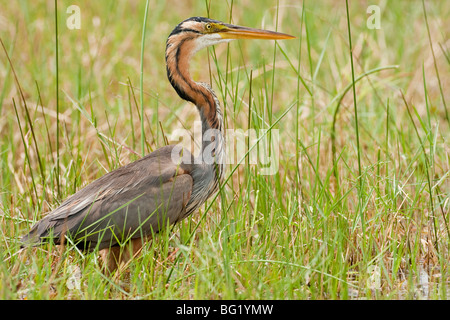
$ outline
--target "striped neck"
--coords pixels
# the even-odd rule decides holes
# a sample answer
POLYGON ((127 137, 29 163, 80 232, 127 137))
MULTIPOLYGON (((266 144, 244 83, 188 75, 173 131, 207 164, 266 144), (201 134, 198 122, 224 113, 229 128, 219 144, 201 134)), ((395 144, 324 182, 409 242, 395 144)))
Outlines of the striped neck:
POLYGON ((170 82, 175 90, 182 99, 189 101, 196 105, 200 115, 202 123, 202 163, 211 164, 215 163, 219 165, 221 172, 225 159, 225 144, 223 119, 219 102, 212 89, 207 83, 196 82, 190 77, 189 70, 190 59, 195 52, 196 42, 195 36, 181 33, 177 33, 168 37, 166 51, 166 61, 167 75, 170 82))
POLYGON ((175 90, 182 99, 189 101, 196 105, 201 115, 203 115, 208 123, 209 127, 215 129, 219 129, 219 121, 216 108, 216 100, 212 90, 203 84, 193 81, 189 73, 189 68, 191 57, 195 53, 196 43, 196 37, 178 33, 169 37, 167 41, 166 52, 166 61, 167 75, 170 82, 175 90))
POLYGON ((203 162, 207 164, 211 164, 215 163, 220 165, 220 170, 223 171, 223 166, 225 163, 225 140, 223 118, 219 102, 217 98, 209 85, 205 83, 197 83, 208 91, 209 91, 215 103, 214 107, 216 111, 215 116, 214 126, 211 126, 207 118, 203 113, 201 108, 199 111, 202 123, 202 154, 203 162))

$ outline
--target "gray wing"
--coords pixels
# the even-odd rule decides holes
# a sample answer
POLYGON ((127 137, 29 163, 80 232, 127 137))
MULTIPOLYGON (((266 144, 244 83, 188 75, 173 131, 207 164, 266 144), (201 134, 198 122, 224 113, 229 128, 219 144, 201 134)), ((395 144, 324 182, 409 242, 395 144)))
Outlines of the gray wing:
POLYGON ((176 165, 171 159, 171 153, 174 146, 166 146, 132 163, 111 172, 98 179, 76 193, 65 201, 57 208, 33 226, 29 233, 22 238, 22 242, 26 245, 33 245, 41 243, 47 238, 53 238, 55 242, 59 244, 61 238, 68 236, 80 247, 87 250, 97 248, 101 249, 123 243, 130 239, 150 235, 158 232, 169 224, 175 223, 184 216, 186 205, 191 195, 193 186, 193 180, 190 174, 192 167, 184 164, 176 165))

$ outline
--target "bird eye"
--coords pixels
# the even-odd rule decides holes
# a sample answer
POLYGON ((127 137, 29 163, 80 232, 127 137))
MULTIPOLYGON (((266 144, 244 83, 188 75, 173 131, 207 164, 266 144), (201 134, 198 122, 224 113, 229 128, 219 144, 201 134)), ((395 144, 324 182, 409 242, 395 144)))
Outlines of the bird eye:
POLYGON ((206 30, 210 31, 212 27, 211 24, 206 24, 205 28, 206 26, 206 30))

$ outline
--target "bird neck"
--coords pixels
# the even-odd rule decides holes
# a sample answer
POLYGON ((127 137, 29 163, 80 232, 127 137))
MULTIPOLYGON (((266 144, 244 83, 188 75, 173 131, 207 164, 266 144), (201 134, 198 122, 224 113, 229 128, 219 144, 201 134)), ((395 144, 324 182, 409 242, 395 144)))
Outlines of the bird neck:
POLYGON ((202 108, 198 108, 202 124, 202 153, 201 155, 204 163, 209 164, 213 164, 215 163, 220 165, 222 170, 225 158, 225 141, 223 119, 219 101, 209 85, 205 83, 197 83, 201 86, 205 88, 205 90, 209 92, 214 101, 215 116, 212 125, 207 115, 205 115, 202 108))
POLYGON ((220 107, 220 104, 211 87, 207 84, 193 81, 189 73, 189 65, 192 56, 195 52, 194 48, 195 44, 193 39, 172 39, 175 37, 170 37, 167 42, 166 55, 167 76, 174 89, 182 99, 189 101, 196 105, 199 112, 202 123, 202 152, 203 162, 209 164, 217 163, 218 164, 223 164, 224 156, 224 143, 225 145, 223 119, 220 107))

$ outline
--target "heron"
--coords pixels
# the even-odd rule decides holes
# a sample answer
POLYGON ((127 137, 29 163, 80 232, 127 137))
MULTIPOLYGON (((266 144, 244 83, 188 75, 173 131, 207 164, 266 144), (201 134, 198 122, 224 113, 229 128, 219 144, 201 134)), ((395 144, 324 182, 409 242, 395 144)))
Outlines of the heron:
POLYGON ((68 198, 59 206, 33 225, 30 231, 21 238, 22 247, 36 246, 51 241, 57 245, 65 244, 66 239, 87 253, 97 249, 104 261, 106 270, 112 271, 138 253, 146 241, 169 226, 173 225, 191 215, 210 197, 217 192, 223 177, 225 152, 224 123, 219 101, 209 84, 194 81, 189 74, 190 60, 196 52, 206 47, 239 39, 254 39, 277 40, 296 38, 288 34, 277 32, 234 25, 203 17, 191 17, 178 24, 169 35, 166 44, 165 59, 168 80, 181 98, 195 105, 200 116, 203 136, 199 161, 187 150, 175 145, 165 146, 135 161, 110 172, 97 179, 68 198), (174 154, 179 156, 184 161, 174 161, 174 154), (206 140, 205 133, 209 133, 206 140))

